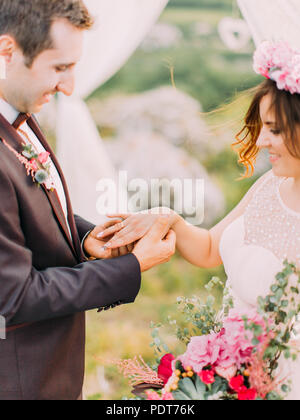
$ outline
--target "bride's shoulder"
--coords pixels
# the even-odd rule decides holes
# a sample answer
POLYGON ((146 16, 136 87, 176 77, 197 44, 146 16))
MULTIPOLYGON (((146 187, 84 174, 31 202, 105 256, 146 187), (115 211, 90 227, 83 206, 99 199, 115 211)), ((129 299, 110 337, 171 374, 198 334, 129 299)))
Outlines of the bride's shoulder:
POLYGON ((249 204, 253 198, 264 185, 274 178, 274 175, 272 170, 270 170, 262 176, 255 182, 235 208, 223 219, 222 227, 226 227, 227 225, 231 223, 244 214, 249 204))
POLYGON ((266 184, 272 180, 276 180, 277 178, 274 174, 273 170, 270 170, 267 172, 258 179, 249 190, 248 193, 248 194, 253 196, 253 194, 254 194, 266 184))
POLYGON ((274 177, 272 170, 266 173, 257 180, 239 203, 226 217, 213 228, 211 230, 211 234, 219 241, 224 231, 229 225, 235 221, 240 217, 244 215, 247 208, 254 196, 264 184, 274 177))
POLYGON ((252 199, 257 192, 267 183, 275 178, 275 176, 272 170, 270 170, 259 178, 252 186, 245 195, 244 197, 239 204, 240 210, 241 211, 245 209, 252 199))

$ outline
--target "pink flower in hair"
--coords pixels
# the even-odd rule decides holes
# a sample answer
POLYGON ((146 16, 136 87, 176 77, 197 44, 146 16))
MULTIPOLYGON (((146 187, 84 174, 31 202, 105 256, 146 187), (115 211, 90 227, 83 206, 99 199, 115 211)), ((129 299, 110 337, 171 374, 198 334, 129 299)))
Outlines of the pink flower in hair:
POLYGON ((293 94, 296 93, 300 93, 300 52, 290 47, 287 42, 282 41, 276 42, 264 41, 257 49, 254 55, 254 63, 253 67, 255 72, 275 81, 279 90, 286 90, 293 94))
POLYGON ((287 64, 291 62, 295 53, 295 52, 286 42, 282 41, 281 41, 273 45, 273 49, 272 56, 271 60, 273 64, 273 67, 276 67, 284 69, 287 64))

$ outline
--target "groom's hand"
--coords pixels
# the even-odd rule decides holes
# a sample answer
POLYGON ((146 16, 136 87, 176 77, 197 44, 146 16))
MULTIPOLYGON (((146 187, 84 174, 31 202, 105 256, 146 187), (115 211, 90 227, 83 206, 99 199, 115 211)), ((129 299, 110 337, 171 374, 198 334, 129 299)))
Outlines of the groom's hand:
POLYGON ((109 236, 104 239, 100 240, 97 236, 100 232, 113 226, 119 222, 119 220, 112 220, 102 225, 97 226, 88 236, 85 240, 83 246, 85 254, 93 258, 100 259, 109 259, 118 257, 132 252, 134 247, 133 245, 124 246, 116 249, 108 249, 104 247, 113 236, 109 236))
POLYGON ((176 247, 176 235, 174 231, 169 229, 169 224, 167 218, 159 218, 147 234, 138 242, 133 251, 140 264, 142 273, 157 265, 168 262, 175 253, 176 247))

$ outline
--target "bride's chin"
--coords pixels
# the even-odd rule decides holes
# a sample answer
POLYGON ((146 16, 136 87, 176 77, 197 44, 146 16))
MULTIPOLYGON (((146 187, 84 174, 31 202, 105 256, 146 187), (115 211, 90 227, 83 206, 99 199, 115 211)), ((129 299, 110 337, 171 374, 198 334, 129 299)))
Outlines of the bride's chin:
POLYGON ((272 170, 274 175, 280 177, 288 177, 287 172, 281 169, 276 165, 272 165, 272 170))
POLYGON ((278 167, 280 166, 274 165, 272 167, 273 174, 278 177, 282 177, 287 178, 291 177, 291 173, 283 168, 278 167))

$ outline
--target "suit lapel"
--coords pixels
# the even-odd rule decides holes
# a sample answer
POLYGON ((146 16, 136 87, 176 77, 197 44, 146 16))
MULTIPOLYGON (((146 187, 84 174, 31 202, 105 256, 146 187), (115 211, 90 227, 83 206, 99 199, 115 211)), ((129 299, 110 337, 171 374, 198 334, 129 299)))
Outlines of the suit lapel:
POLYGON ((0 114, 0 138, 4 138, 18 153, 22 153, 23 149, 22 144, 24 144, 24 140, 22 138, 11 124, 5 119, 1 113, 0 114))
MULTIPOLYGON (((70 247, 76 259, 82 260, 82 252, 72 209, 70 199, 65 180, 60 167, 54 154, 37 124, 32 117, 27 122, 30 127, 34 132, 46 150, 51 154, 51 158, 58 171, 62 182, 66 197, 68 214, 68 220, 73 240, 70 236, 64 213, 56 191, 49 191, 46 187, 42 185, 42 188, 46 195, 51 205, 57 220, 70 247)), ((8 122, 0 113, 0 137, 5 139, 17 152, 22 153, 24 141, 17 131, 8 122)))
MULTIPOLYGON (((38 124, 34 116, 32 116, 27 122, 27 123, 33 131, 42 144, 46 150, 50 153, 53 164, 55 165, 60 177, 63 187, 66 199, 68 216, 68 221, 72 236, 73 240, 72 244, 75 248, 76 253, 78 258, 81 260, 83 259, 82 251, 74 216, 69 193, 66 181, 59 163, 55 155, 47 141, 38 124)), ((62 218, 65 224, 69 238, 69 232, 65 221, 65 217, 59 199, 55 190, 56 199, 56 203, 57 201, 63 217, 62 218)))

